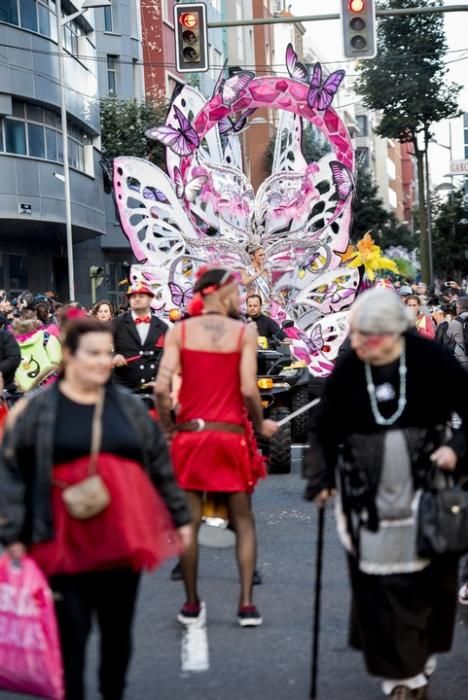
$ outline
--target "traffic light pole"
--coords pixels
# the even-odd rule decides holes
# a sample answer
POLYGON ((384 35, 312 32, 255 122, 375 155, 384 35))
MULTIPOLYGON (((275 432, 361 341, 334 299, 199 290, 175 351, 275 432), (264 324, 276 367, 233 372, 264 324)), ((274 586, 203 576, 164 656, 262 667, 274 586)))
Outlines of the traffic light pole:
MULTIPOLYGON (((341 15, 337 13, 332 14, 295 16, 259 18, 255 18, 244 20, 236 20, 216 22, 208 22, 208 29, 217 28, 273 24, 292 23, 318 21, 337 20, 341 19, 341 15)), ((422 7, 381 10, 377 9, 376 14, 378 18, 382 18, 401 15, 415 15, 439 13, 464 12, 468 12, 468 4, 462 5, 449 5, 441 7, 422 7)))

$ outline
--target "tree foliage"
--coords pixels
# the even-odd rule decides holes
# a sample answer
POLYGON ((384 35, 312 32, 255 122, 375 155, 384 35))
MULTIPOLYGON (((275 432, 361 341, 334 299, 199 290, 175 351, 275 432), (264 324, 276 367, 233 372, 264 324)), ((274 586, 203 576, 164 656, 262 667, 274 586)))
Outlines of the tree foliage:
POLYGON ((384 249, 393 246, 401 246, 412 251, 416 245, 415 238, 408 227, 397 221, 393 215, 385 209, 382 198, 378 195, 378 187, 367 168, 359 165, 356 180, 356 189, 352 207, 353 218, 351 232, 351 240, 355 244, 366 232, 370 232, 376 243, 384 249))
POLYGON ((465 199, 463 187, 452 192, 450 196, 446 201, 434 200, 433 205, 434 214, 433 223, 433 243, 434 267, 436 274, 446 279, 456 279, 460 280, 465 273, 468 265, 468 205, 465 199))
POLYGON ((164 165, 164 146, 158 142, 146 138, 145 132, 148 128, 162 124, 165 120, 168 106, 165 99, 154 101, 148 100, 140 102, 133 100, 123 100, 115 98, 102 99, 100 104, 101 116, 101 140, 103 158, 107 160, 123 155, 147 158, 160 167, 164 165))
MULTIPOLYGON (((355 90, 363 97, 366 107, 383 113, 376 131, 379 135, 404 142, 411 141, 417 148, 416 136, 420 132, 430 138, 430 125, 458 114, 458 94, 461 87, 446 80, 448 69, 444 63, 447 47, 442 14, 397 16, 380 19, 378 27, 378 52, 375 59, 361 62, 358 67, 359 77, 355 90)), ((380 0, 379 9, 443 6, 443 0, 380 0)))
MULTIPOLYGON (((424 281, 430 282, 430 256, 426 212, 424 155, 431 137, 431 125, 444 119, 456 116, 458 112, 458 94, 461 87, 446 80, 448 69, 444 61, 447 50, 447 45, 442 14, 422 14, 393 16, 378 20, 377 55, 374 59, 361 62, 358 68, 359 77, 355 88, 368 108, 380 113, 381 119, 376 131, 381 136, 412 143, 417 162, 418 184, 421 271, 424 281)), ((380 0, 379 9, 391 9, 443 6, 443 0, 380 0)))

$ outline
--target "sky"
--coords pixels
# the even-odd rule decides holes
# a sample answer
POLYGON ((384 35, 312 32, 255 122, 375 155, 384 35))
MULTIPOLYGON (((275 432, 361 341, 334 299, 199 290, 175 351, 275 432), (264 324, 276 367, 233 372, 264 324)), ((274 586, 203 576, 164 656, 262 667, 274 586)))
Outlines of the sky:
MULTIPOLYGON (((468 113, 468 12, 464 13, 448 13, 444 15, 449 52, 446 61, 453 61, 449 64, 449 79, 464 86, 459 99, 460 108, 468 113)), ((339 21, 335 20, 306 23, 307 31, 305 44, 315 46, 326 61, 343 60, 341 32, 339 21)), ((286 0, 286 5, 290 4, 292 12, 297 16, 339 13, 340 0, 286 0)), ((446 148, 433 144, 430 149, 429 156, 432 182, 433 186, 450 181, 444 177, 449 171, 450 152, 446 148)), ((463 119, 452 120, 452 148, 453 158, 460 159, 464 158, 463 137, 463 119)), ((449 146, 449 121, 444 121, 434 127, 435 138, 438 142, 449 146)), ((466 5, 468 0, 444 0, 445 5, 466 5)))

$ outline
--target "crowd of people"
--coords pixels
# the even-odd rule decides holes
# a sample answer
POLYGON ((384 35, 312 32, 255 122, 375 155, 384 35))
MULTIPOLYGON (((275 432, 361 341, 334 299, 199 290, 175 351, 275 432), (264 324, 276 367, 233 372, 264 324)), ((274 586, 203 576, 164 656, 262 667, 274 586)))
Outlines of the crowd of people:
MULTIPOLYGON (((268 316, 268 299, 262 293, 263 263, 252 250, 253 268, 243 281, 247 285, 246 314, 242 317, 239 278, 227 269, 201 269, 188 315, 171 328, 151 311, 153 291, 141 283, 128 288, 128 306, 116 313, 110 301, 100 301, 89 311, 77 303, 59 304, 52 293, 37 296, 25 291, 12 303, 0 292, 0 375, 5 395, 18 398, 7 415, 0 455, 0 539, 15 562, 28 554, 47 575, 56 600, 67 700, 83 700, 86 644, 95 614, 101 633, 100 691, 104 700, 122 700, 131 652, 132 624, 141 572, 152 569, 171 556, 177 556, 186 596, 177 618, 186 627, 203 620, 204 610, 198 587, 198 535, 206 494, 221 494, 235 535, 240 588, 236 617, 240 627, 259 627, 263 617, 252 599, 256 573, 256 537, 251 495, 266 471, 254 434, 269 439, 280 429, 277 423, 264 418, 257 383, 258 335, 273 343, 288 341, 286 332, 268 316), (151 415, 144 400, 153 396, 157 411, 151 415)), ((383 690, 393 700, 424 699, 437 653, 450 650, 455 618, 458 556, 424 557, 417 547, 417 499, 435 468, 462 477, 468 433, 468 297, 458 285, 449 281, 430 294, 424 284, 396 284, 396 291, 378 287, 363 293, 351 308, 349 341, 325 387, 319 410, 311 418, 310 445, 305 458, 306 497, 321 506, 337 494, 337 525, 347 556, 353 600, 350 642, 363 652, 369 672, 384 679, 383 690)), ((468 566, 458 600, 468 605, 468 566)))

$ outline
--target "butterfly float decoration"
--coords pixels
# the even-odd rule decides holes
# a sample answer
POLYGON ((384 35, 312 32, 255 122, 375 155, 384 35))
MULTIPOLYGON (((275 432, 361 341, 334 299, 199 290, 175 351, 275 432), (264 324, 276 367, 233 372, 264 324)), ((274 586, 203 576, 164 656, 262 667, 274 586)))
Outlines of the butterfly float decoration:
POLYGON ((207 100, 192 87, 185 86, 175 94, 164 125, 152 127, 146 133, 147 137, 158 140, 166 146, 167 174, 150 162, 135 158, 119 157, 113 161, 113 188, 121 225, 140 264, 132 267, 132 275, 140 275, 157 290, 157 312, 166 317, 172 308, 185 309, 192 296, 195 271, 204 262, 243 270, 251 263, 245 247, 252 237, 260 237, 271 273, 271 314, 279 320, 294 318, 296 326, 288 330, 296 358, 305 360, 313 374, 324 376, 330 371, 344 332, 346 311, 358 288, 359 272, 340 268, 341 256, 348 246, 351 202, 354 189, 352 143, 345 127, 331 105, 344 76, 344 71, 336 71, 324 79, 320 64, 314 65, 311 77, 290 44, 286 51, 286 65, 289 78, 256 77, 252 71, 241 70, 228 77, 221 71, 211 97, 207 100), (271 174, 255 192, 243 171, 239 134, 249 126, 249 120, 258 108, 281 110, 271 174), (316 163, 307 163, 302 152, 302 139, 305 127, 319 129, 330 144, 330 152, 316 163))

